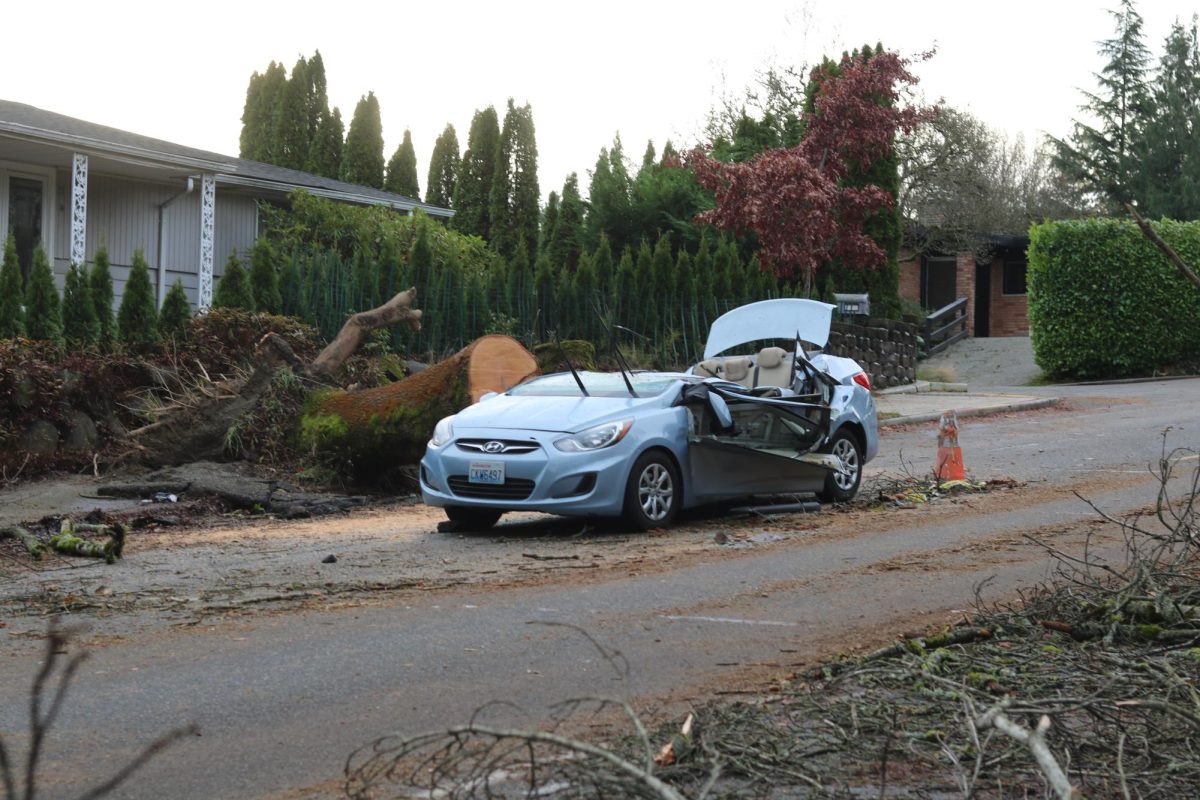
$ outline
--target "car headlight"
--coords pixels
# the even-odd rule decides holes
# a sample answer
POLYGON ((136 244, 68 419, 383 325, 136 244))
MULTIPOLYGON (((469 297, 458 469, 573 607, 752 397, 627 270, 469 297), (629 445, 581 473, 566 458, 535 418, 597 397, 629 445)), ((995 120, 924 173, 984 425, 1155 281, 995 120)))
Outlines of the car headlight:
POLYGON ((555 441, 554 444, 557 449, 567 452, 578 452, 596 450, 611 446, 620 441, 629 431, 633 423, 633 419, 626 419, 606 423, 590 428, 581 432, 555 441))
POLYGON ((452 424, 453 416, 449 416, 440 420, 435 427, 429 443, 432 447, 440 447, 448 443, 453 435, 453 428, 452 424))

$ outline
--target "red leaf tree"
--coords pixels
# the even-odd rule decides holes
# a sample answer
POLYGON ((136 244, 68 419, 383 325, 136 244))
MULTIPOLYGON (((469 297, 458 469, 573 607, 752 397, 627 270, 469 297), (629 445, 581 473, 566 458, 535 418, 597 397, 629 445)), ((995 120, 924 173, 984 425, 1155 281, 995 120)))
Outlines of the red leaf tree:
POLYGON ((761 261, 781 276, 800 276, 810 288, 817 268, 833 258, 858 268, 873 268, 885 262, 885 253, 863 230, 863 221, 872 213, 893 206, 892 195, 876 185, 842 186, 851 168, 863 173, 879 158, 890 153, 897 131, 908 132, 933 116, 937 109, 901 104, 902 94, 918 81, 908 70, 909 61, 887 51, 865 58, 861 55, 845 56, 835 72, 819 66, 812 75, 816 88, 812 113, 805 115, 805 134, 797 147, 768 150, 743 163, 725 163, 712 158, 699 147, 685 157, 700 183, 715 195, 716 207, 698 216, 697 220, 742 233, 750 231, 759 237, 761 261))

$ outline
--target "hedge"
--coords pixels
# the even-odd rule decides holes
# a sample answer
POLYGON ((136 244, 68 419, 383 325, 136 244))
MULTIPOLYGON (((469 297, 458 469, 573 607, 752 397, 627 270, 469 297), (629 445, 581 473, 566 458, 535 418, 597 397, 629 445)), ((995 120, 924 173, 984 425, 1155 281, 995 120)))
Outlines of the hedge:
MULTIPOLYGON (((1055 378, 1107 378, 1151 374, 1200 358, 1200 294, 1129 220, 1095 219, 1043 223, 1031 228, 1028 267, 1029 324, 1035 360, 1044 372, 1055 378)), ((1200 266, 1200 222, 1164 222, 1153 223, 1160 236, 1188 263, 1200 266)))

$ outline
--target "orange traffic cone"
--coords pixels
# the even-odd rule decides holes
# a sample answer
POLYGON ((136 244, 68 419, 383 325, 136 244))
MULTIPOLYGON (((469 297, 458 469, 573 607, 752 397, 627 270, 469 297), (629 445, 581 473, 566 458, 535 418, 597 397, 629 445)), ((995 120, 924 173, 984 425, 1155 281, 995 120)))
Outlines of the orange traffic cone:
POLYGON ((961 449, 958 442, 958 430, 956 414, 951 410, 943 413, 939 424, 938 437, 938 446, 935 470, 935 477, 939 482, 965 479, 965 471, 961 449))

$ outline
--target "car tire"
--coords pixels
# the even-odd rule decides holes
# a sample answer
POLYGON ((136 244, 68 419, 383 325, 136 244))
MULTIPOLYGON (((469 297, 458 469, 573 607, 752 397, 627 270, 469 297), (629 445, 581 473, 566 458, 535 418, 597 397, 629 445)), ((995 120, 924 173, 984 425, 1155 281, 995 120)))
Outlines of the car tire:
POLYGON ((502 511, 491 509, 454 506, 449 506, 444 509, 447 517, 458 531, 484 531, 493 527, 502 515, 502 511))
POLYGON ((857 437, 850 431, 843 428, 837 431, 827 445, 822 448, 822 452, 840 456, 846 466, 851 471, 849 475, 832 471, 826 476, 824 488, 816 494, 822 502, 847 502, 857 494, 861 483, 863 464, 862 449, 857 437))
POLYGON ((650 450, 643 454, 635 461, 627 483, 624 505, 624 516, 631 525, 640 530, 669 527, 676 518, 683 499, 683 487, 679 472, 672 458, 663 450, 650 450))

